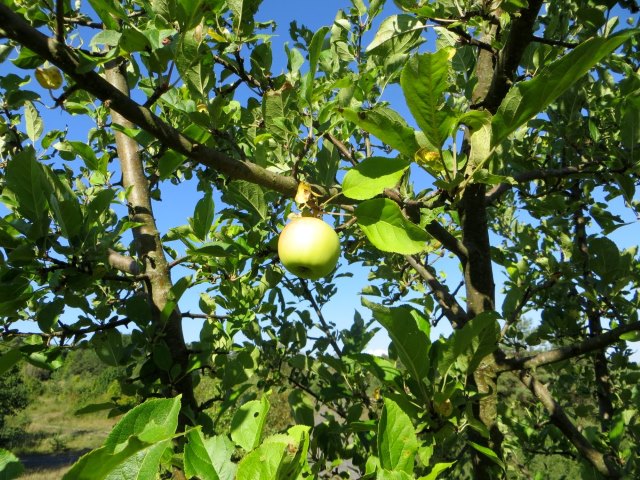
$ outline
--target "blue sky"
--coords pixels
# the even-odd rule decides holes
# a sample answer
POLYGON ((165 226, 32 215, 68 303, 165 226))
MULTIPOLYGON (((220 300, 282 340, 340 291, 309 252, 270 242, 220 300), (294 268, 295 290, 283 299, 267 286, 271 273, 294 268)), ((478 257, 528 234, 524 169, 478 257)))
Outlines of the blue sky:
MULTIPOLYGON (((285 66, 284 42, 290 42, 288 33, 289 23, 293 20, 314 30, 325 25, 331 26, 338 8, 348 9, 350 4, 348 0, 333 0, 309 2, 296 0, 265 0, 256 18, 261 21, 272 19, 277 22, 277 29, 272 40, 274 56, 274 75, 285 66)), ((352 278, 341 278, 336 281, 339 293, 325 306, 324 315, 341 328, 348 328, 353 319, 354 312, 357 308, 365 319, 369 318, 368 310, 360 306, 359 292, 368 283, 366 271, 358 266, 348 266, 341 261, 341 271, 354 273, 352 278)), ((154 205, 160 232, 165 233, 169 228, 185 224, 201 194, 195 190, 195 182, 186 182, 176 186, 167 183, 163 191, 164 202, 154 205)), ((72 117, 59 110, 49 110, 38 106, 45 123, 45 129, 58 128, 68 124, 71 133, 69 139, 86 141, 87 121, 81 117, 72 117)), ((640 225, 628 209, 623 208, 619 201, 611 206, 631 224, 619 229, 610 236, 622 248, 637 245, 640 237, 640 225)), ((411 122, 411 118, 399 87, 390 87, 385 92, 384 99, 390 102, 391 106, 411 122)), ((437 268, 446 273, 448 285, 455 289, 460 277, 457 264, 453 261, 445 259, 437 264, 437 268)), ((195 289, 183 298, 180 306, 183 311, 198 311, 198 293, 195 289)), ((201 321, 185 319, 185 336, 189 341, 198 339, 201 321)), ((370 344, 370 350, 385 349, 389 341, 385 334, 379 333, 370 344)), ((392 1, 388 0, 385 10, 379 18, 381 20, 398 11, 392 1)), ((443 320, 433 334, 446 334, 450 331, 447 322, 443 320)), ((174 280, 188 273, 183 269, 177 267, 173 272, 174 280)), ((434 50, 433 35, 428 35, 429 40, 422 49, 434 50)), ((418 178, 420 184, 418 190, 428 186, 430 181, 423 176, 418 178)), ((369 42, 375 33, 375 27, 368 37, 369 42)), ((219 211, 223 206, 218 200, 216 207, 219 211)), ((501 277, 496 278, 500 291, 501 277)), ((500 307, 502 295, 498 295, 498 303, 500 307)), ((4 210, 0 204, 0 214, 4 210)), ((21 71, 22 76, 27 72, 21 71)))

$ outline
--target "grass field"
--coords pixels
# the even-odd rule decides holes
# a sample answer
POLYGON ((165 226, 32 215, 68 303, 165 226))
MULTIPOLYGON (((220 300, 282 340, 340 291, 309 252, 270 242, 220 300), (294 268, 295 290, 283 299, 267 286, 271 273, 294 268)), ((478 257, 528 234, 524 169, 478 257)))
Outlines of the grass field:
POLYGON ((107 411, 83 415, 75 415, 74 412, 81 406, 73 403, 67 396, 62 402, 57 397, 43 396, 37 402, 33 402, 15 418, 9 419, 8 425, 18 432, 7 447, 24 463, 27 472, 21 479, 55 480, 60 479, 72 463, 84 453, 101 445, 119 418, 107 418, 107 411))

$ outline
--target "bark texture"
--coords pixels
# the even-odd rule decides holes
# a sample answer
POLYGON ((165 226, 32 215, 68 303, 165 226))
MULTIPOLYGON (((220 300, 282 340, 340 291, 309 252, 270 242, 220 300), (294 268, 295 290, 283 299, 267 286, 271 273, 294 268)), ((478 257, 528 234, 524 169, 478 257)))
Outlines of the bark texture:
MULTIPOLYGON (((172 283, 161 239, 153 213, 149 189, 149 183, 144 171, 144 167, 136 141, 120 132, 115 132, 116 145, 121 169, 123 186, 128 192, 129 213, 132 221, 141 224, 133 232, 135 250, 147 280, 146 284, 149 302, 152 313, 155 341, 165 341, 172 355, 173 364, 181 367, 178 375, 161 374, 161 378, 173 394, 182 394, 183 412, 181 416, 182 427, 189 423, 189 417, 197 412, 197 404, 194 396, 191 376, 187 373, 188 353, 182 330, 182 317, 176 306, 166 318, 161 315, 168 302, 172 283)), ((128 98, 129 90, 124 63, 114 61, 106 66, 106 80, 128 98)), ((111 110, 112 122, 131 129, 135 126, 120 114, 111 110)))

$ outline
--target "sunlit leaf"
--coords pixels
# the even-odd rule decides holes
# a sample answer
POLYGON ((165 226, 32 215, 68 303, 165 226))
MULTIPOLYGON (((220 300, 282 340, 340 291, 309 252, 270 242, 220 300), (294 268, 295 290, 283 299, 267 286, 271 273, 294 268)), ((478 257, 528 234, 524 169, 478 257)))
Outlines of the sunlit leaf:
POLYGON ((343 194, 349 198, 361 200, 372 198, 377 195, 383 192, 385 188, 392 188, 396 186, 409 166, 409 162, 401 159, 392 159, 384 157, 371 157, 361 162, 356 166, 350 169, 344 177, 342 186, 343 194))
POLYGON ((598 37, 587 40, 561 58, 544 68, 540 73, 530 80, 516 84, 505 97, 492 121, 492 144, 496 145, 506 138, 517 129, 540 112, 575 82, 603 59, 631 37, 638 35, 639 29, 629 29, 607 38, 598 37))
POLYGON ((413 254, 424 250, 430 237, 426 232, 405 218, 399 206, 394 202, 388 199, 373 199, 361 203, 355 210, 358 224, 374 246, 383 251, 405 254, 413 254))

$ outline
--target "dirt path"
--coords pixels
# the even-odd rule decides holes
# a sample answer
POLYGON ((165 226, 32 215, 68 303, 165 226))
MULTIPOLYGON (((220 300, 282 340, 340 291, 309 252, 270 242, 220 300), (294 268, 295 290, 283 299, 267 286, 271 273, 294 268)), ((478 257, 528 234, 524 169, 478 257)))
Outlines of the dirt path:
POLYGON ((27 454, 19 456, 19 458, 27 471, 43 469, 54 469, 73 464, 80 456, 82 456, 90 450, 82 450, 80 451, 72 451, 61 453, 46 455, 48 454, 27 454))

